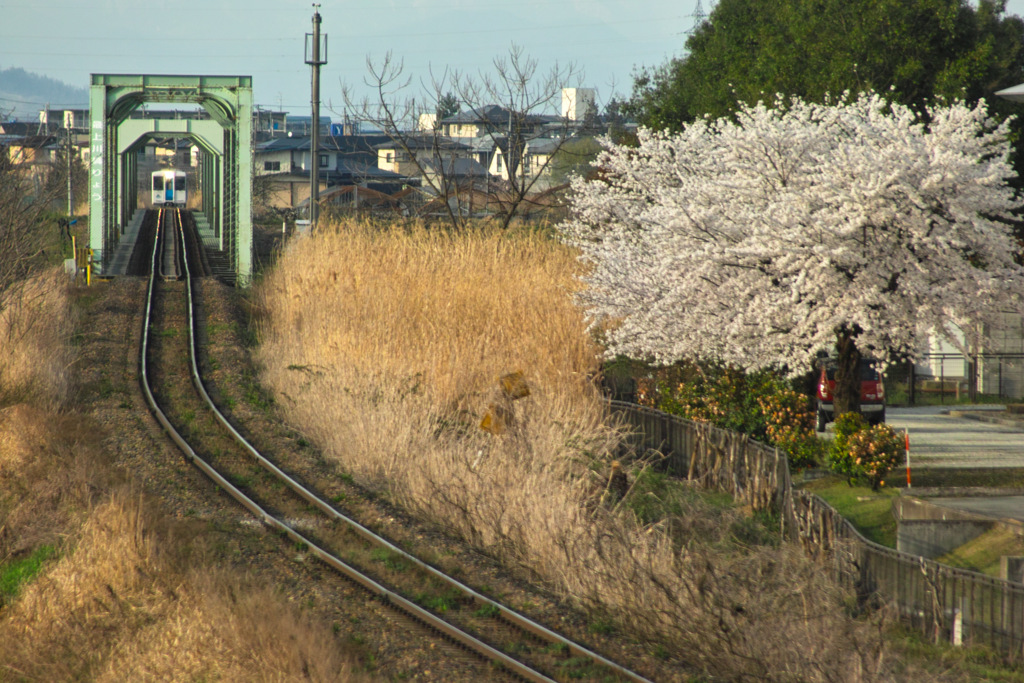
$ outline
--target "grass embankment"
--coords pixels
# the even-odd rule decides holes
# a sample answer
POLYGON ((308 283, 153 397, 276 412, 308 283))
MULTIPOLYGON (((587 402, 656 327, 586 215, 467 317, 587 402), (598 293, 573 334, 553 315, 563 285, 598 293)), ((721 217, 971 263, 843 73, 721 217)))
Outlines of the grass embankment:
POLYGON ((893 672, 878 630, 845 614, 842 592, 794 547, 769 541, 740 510, 712 505, 650 474, 641 462, 627 462, 633 487, 622 500, 610 477, 621 444, 590 378, 598 368, 598 351, 572 298, 580 267, 573 252, 539 234, 388 228, 348 224, 323 227, 318 235, 292 241, 258 289, 262 318, 259 352, 265 385, 274 392, 294 424, 313 438, 325 454, 359 482, 545 584, 569 600, 590 610, 593 619, 628 632, 662 656, 677 658, 717 678, 761 680, 842 680, 853 670, 861 679, 886 680, 893 672), (501 378, 521 372, 530 395, 513 400, 502 391, 501 378))
POLYGON ((851 486, 843 480, 832 476, 806 482, 800 487, 819 496, 833 507, 869 540, 888 547, 896 548, 897 523, 892 513, 893 500, 899 495, 899 491, 890 487, 884 487, 875 492, 869 486, 851 486))
POLYGON ((0 291, 0 680, 222 680, 354 679, 329 626, 313 624, 272 590, 217 570, 217 554, 189 527, 164 518, 112 463, 112 455, 103 450, 96 423, 75 409, 73 317, 66 278, 50 271, 0 291))
MULTIPOLYGON (((889 488, 873 491, 867 486, 850 486, 844 481, 835 477, 825 477, 802 484, 802 488, 816 494, 825 500, 845 518, 867 539, 885 546, 895 548, 897 544, 897 523, 892 511, 894 500, 901 493, 899 489, 889 488)), ((1024 537, 1004 528, 997 528, 983 534, 953 551, 934 559, 943 564, 995 576, 1000 576, 1002 556, 1024 556, 1024 537)), ((933 484, 947 480, 943 474, 938 472, 918 477, 933 484)), ((976 480, 962 473, 954 479, 960 486, 977 484, 966 484, 976 480)), ((987 481, 987 477, 983 477, 977 481, 987 481)))
POLYGON ((1018 557, 1024 555, 1024 537, 1006 528, 995 528, 988 531, 958 548, 936 559, 940 563, 986 574, 997 577, 1001 575, 1001 558, 1006 557, 1018 557))

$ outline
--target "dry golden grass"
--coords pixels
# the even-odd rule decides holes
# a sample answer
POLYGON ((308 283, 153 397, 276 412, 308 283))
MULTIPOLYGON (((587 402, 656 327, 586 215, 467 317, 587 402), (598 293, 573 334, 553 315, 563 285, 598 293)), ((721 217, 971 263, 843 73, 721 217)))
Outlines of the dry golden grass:
POLYGON ((343 229, 291 244, 261 291, 263 308, 269 312, 260 351, 266 382, 283 397, 294 418, 352 473, 376 488, 386 488, 403 504, 485 546, 499 545, 528 556, 534 533, 580 511, 580 486, 569 473, 580 469, 578 457, 587 443, 599 452, 613 435, 603 424, 603 409, 589 377, 597 370, 598 351, 585 333, 585 324, 570 298, 578 265, 573 254, 535 233, 508 235, 492 230, 460 235, 417 227, 379 232, 369 225, 345 225, 343 229), (512 402, 498 385, 502 376, 521 371, 531 395, 512 402), (506 424, 499 436, 478 427, 488 412, 506 424), (536 508, 536 498, 548 500, 550 507, 536 508))
POLYGON ((45 427, 44 413, 39 409, 26 404, 20 404, 0 409, 0 423, 3 427, 0 431, 0 478, 13 475, 31 460, 34 451, 47 441, 47 431, 45 427))
POLYGON ((214 679, 232 681, 271 680, 345 680, 352 674, 327 626, 311 624, 303 615, 266 589, 257 588, 205 566, 176 570, 173 546, 161 544, 167 539, 138 497, 122 491, 92 510, 75 544, 47 571, 27 586, 0 619, 0 661, 8 672, 40 680, 165 681, 214 679))
POLYGON ((504 234, 494 230, 461 232, 345 223, 290 243, 258 290, 261 316, 259 356, 265 385, 279 396, 292 421, 318 442, 324 453, 365 485, 384 492, 409 510, 524 570, 575 602, 611 616, 619 626, 716 677, 767 680, 885 680, 887 664, 877 630, 847 617, 838 606, 843 593, 793 548, 719 551, 698 535, 681 542, 661 525, 645 528, 622 509, 599 503, 609 466, 620 440, 591 381, 600 356, 572 299, 579 265, 573 252, 537 233, 504 234), (531 393, 515 401, 503 394, 499 379, 521 371, 531 393))
POLYGON ((249 580, 232 577, 210 565, 216 558, 183 548, 160 515, 120 484, 123 478, 100 448, 97 426, 71 409, 71 319, 64 279, 54 273, 13 285, 0 304, 0 570, 44 546, 57 549, 58 558, 46 562, 37 576, 20 584, 16 595, 0 594, 0 680, 68 681, 273 680, 368 680, 353 670, 330 627, 310 621, 276 593, 249 580))
POLYGON ((30 397, 34 404, 57 406, 65 402, 69 396, 71 384, 73 354, 67 342, 72 332, 73 322, 70 312, 67 279, 59 269, 54 269, 12 286, 0 295, 0 405, 15 400, 21 402, 30 397))

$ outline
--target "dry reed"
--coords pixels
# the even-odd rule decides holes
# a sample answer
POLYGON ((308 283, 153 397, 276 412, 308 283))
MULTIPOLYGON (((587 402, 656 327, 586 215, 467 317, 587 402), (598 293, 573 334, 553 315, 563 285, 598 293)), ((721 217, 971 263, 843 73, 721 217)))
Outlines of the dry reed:
POLYGON ((337 639, 327 625, 312 623, 278 594, 219 571, 191 555, 169 536, 161 516, 120 485, 122 477, 99 446, 98 426, 72 410, 72 323, 66 279, 55 271, 11 284, 0 298, 0 571, 44 546, 57 549, 60 558, 47 561, 33 579, 20 584, 16 594, 0 594, 0 680, 92 680, 111 681, 226 680, 367 680, 346 663, 337 639))
POLYGON ((329 628, 317 626, 266 589, 257 589, 210 568, 175 570, 175 558, 166 556, 159 541, 167 538, 154 528, 154 520, 138 496, 122 491, 92 510, 76 542, 50 569, 24 588, 21 595, 4 611, 0 626, 0 679, 7 672, 42 680, 156 681, 213 679, 231 681, 270 680, 347 680, 353 671, 343 660, 329 628))
POLYGON ((405 508, 517 566, 579 603, 613 616, 619 625, 716 677, 767 680, 884 680, 885 664, 877 636, 838 610, 839 590, 789 547, 752 552, 716 551, 697 536, 682 544, 658 527, 644 528, 628 515, 599 503, 609 462, 619 442, 591 380, 600 356, 572 299, 579 265, 572 251, 537 234, 480 230, 461 233, 347 223, 290 242, 258 291, 262 314, 259 355, 265 385, 277 393, 291 420, 319 443, 324 453, 365 485, 386 492, 405 508), (500 377, 521 371, 530 389, 530 395, 513 401, 499 389, 500 377))
POLYGON ((59 269, 41 273, 27 280, 16 283, 0 294, 0 404, 31 399, 34 403, 55 406, 65 403, 70 394, 73 354, 68 343, 73 328, 67 279, 59 269))

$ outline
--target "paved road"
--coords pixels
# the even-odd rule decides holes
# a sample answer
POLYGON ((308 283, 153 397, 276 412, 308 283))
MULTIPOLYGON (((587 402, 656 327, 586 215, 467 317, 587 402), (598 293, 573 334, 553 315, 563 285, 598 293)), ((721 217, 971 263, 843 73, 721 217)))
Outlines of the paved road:
POLYGON ((912 467, 985 468, 1024 467, 1024 428, 991 423, 943 414, 950 409, 941 407, 921 407, 903 408, 887 407, 887 422, 898 430, 908 429, 910 437, 912 467))
MULTIPOLYGON (((946 414, 950 408, 935 407, 893 408, 887 407, 887 422, 895 428, 910 430, 911 467, 976 468, 1024 467, 1024 421, 1013 425, 1000 424, 946 414)), ((994 518, 1008 518, 1024 521, 1024 496, 990 496, 979 495, 960 498, 927 498, 930 502, 964 510, 994 518)), ((978 406, 968 410, 983 415, 978 406)), ((990 409, 1003 410, 1002 406, 985 406, 990 409)), ((958 406, 957 410, 966 410, 958 406)))
POLYGON ((974 496, 960 498, 938 497, 928 497, 928 502, 938 505, 954 508, 998 519, 1011 519, 1024 522, 1024 496, 974 496))

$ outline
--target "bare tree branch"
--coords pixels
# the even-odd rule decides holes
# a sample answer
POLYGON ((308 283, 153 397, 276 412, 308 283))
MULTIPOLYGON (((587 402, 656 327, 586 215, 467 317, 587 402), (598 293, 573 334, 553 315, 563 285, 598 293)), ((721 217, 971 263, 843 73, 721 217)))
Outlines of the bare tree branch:
POLYGON ((473 214, 473 196, 483 191, 486 207, 495 207, 494 215, 506 228, 516 216, 552 202, 549 163, 561 147, 579 128, 578 122, 560 114, 558 108, 564 87, 580 82, 582 75, 572 63, 565 67, 555 64, 548 73, 540 75, 537 60, 527 56, 522 48, 512 44, 507 54, 494 58, 491 72, 472 76, 445 68, 437 72, 432 68, 419 82, 419 93, 411 92, 412 77, 404 74, 404 64, 389 52, 379 64, 367 59, 367 75, 363 82, 374 90, 373 98, 356 99, 351 88, 342 85, 346 115, 384 132, 395 144, 400 163, 408 164, 437 199, 454 228, 463 227, 473 214), (443 125, 444 115, 461 103, 465 120, 474 122, 470 138, 443 125), (490 172, 463 174, 462 169, 481 157, 490 165, 496 156, 500 161, 499 177, 492 177, 490 172), (490 140, 490 145, 475 142, 483 138, 490 140))

